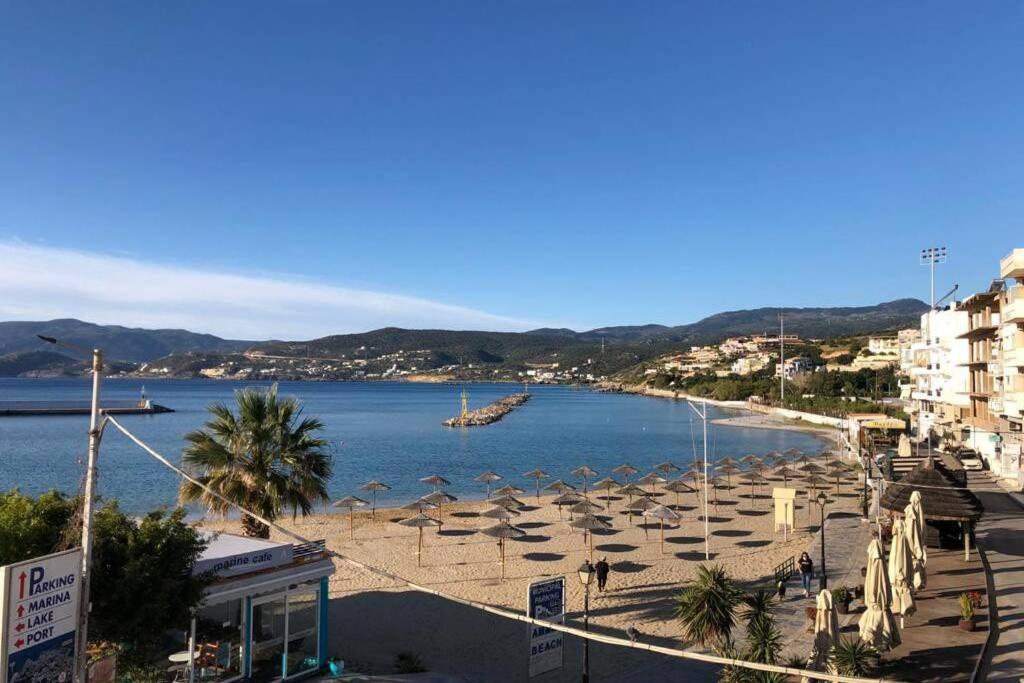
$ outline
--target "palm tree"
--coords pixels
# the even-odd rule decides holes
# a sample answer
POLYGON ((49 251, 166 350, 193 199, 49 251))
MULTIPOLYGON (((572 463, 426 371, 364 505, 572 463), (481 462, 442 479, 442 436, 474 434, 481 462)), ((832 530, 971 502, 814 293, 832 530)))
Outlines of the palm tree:
POLYGON ((722 565, 707 566, 702 565, 697 568, 697 576, 686 585, 676 597, 677 604, 675 614, 682 624, 685 639, 703 646, 710 645, 720 652, 730 647, 732 640, 731 633, 736 621, 735 612, 742 594, 722 565))
MULTIPOLYGON (((315 435, 324 427, 319 419, 301 416, 303 406, 293 397, 279 399, 276 384, 266 392, 249 388, 234 392, 238 414, 222 403, 211 404, 208 409, 212 416, 203 429, 187 433, 183 460, 196 479, 231 502, 274 522, 284 510, 291 509, 294 518, 300 511, 303 516, 311 513, 315 504, 329 500, 326 485, 332 473, 332 457, 324 450, 328 442, 315 435)), ((201 502, 212 512, 223 514, 232 509, 230 505, 187 480, 180 485, 179 497, 182 503, 201 502)), ((241 520, 244 535, 263 538, 269 537, 269 527, 244 512, 241 520)))
POLYGON ((869 644, 857 638, 846 638, 840 637, 833 648, 833 662, 839 674, 851 676, 870 676, 878 664, 879 656, 876 650, 869 644))

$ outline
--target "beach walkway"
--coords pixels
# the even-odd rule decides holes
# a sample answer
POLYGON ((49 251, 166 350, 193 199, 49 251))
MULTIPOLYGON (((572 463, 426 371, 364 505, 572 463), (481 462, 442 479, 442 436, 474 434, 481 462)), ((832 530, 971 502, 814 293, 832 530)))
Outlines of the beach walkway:
POLYGON ((986 473, 971 473, 970 484, 985 506, 985 515, 976 529, 977 544, 984 550, 991 573, 996 605, 995 641, 990 648, 982 667, 982 680, 995 681, 1024 681, 1024 503, 1019 494, 1008 494, 986 473))

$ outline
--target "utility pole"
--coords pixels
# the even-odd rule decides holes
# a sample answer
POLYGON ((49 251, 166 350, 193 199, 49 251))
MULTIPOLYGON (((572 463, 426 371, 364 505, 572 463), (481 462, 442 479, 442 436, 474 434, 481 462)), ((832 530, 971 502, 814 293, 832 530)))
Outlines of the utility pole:
POLYGON ((103 367, 103 352, 99 349, 87 350, 51 337, 36 335, 43 341, 91 355, 93 379, 90 416, 89 441, 83 505, 82 528, 82 556, 79 619, 76 646, 75 679, 76 683, 87 683, 87 668, 88 622, 91 605, 90 594, 91 571, 93 544, 93 525, 95 496, 99 450, 104 424, 100 422, 100 398, 103 367))
MULTIPOLYGON (((930 270, 930 298, 927 322, 927 331, 926 348, 928 356, 928 366, 931 370, 934 365, 934 339, 932 335, 932 322, 935 311, 935 266, 947 261, 947 247, 930 247, 921 250, 920 259, 921 265, 928 265, 930 270)), ((934 391, 935 374, 928 374, 929 399, 934 391)), ((929 455, 931 455, 931 427, 929 426, 927 437, 928 439, 929 455)), ((932 407, 931 413, 934 417, 935 410, 934 401, 928 400, 932 407)), ((920 419, 921 411, 918 411, 918 424, 920 432, 920 419)))
POLYGON ((708 485, 708 457, 707 424, 707 404, 706 399, 702 399, 702 404, 703 412, 697 410, 691 401, 687 399, 687 405, 702 419, 703 427, 703 458, 704 480, 704 493, 703 498, 705 537, 705 560, 710 561, 709 542, 709 517, 707 487, 708 485))

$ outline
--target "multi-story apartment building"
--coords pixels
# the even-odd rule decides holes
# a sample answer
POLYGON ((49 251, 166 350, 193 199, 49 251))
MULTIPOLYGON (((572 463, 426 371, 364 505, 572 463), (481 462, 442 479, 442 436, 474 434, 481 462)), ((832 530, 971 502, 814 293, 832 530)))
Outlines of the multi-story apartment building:
POLYGON ((965 391, 969 404, 967 411, 961 422, 961 442, 979 452, 986 459, 995 458, 997 449, 998 419, 991 403, 997 392, 997 384, 994 380, 993 371, 998 360, 999 345, 998 340, 1000 301, 1003 287, 1001 281, 996 281, 989 291, 972 295, 963 301, 962 308, 968 313, 968 328, 959 338, 968 342, 968 356, 963 365, 967 369, 968 379, 965 391))
POLYGON ((1000 261, 1000 276, 1006 285, 1000 295, 1000 313, 997 337, 998 357, 993 366, 996 390, 990 402, 990 410, 997 416, 998 424, 998 454, 988 463, 993 471, 1020 490, 1024 483, 1024 464, 1022 460, 1024 409, 1024 249, 1017 248, 1000 261))
POLYGON ((903 369, 911 376, 911 411, 917 438, 921 440, 951 438, 958 436, 959 423, 969 410, 968 385, 969 375, 966 364, 969 357, 969 343, 962 335, 968 331, 968 313, 955 302, 946 308, 927 312, 921 317, 921 339, 912 345, 913 361, 911 366, 903 369))

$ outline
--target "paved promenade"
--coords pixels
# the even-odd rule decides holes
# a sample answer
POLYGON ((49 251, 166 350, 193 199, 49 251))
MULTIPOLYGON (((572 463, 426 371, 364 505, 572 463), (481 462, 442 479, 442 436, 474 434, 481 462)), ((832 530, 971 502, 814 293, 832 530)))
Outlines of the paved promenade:
POLYGON ((989 652, 978 680, 1018 682, 1024 680, 1024 502, 1017 493, 1018 501, 997 486, 988 474, 972 474, 970 484, 984 504, 986 512, 976 531, 978 545, 983 548, 991 569, 997 604, 997 640, 989 652))

